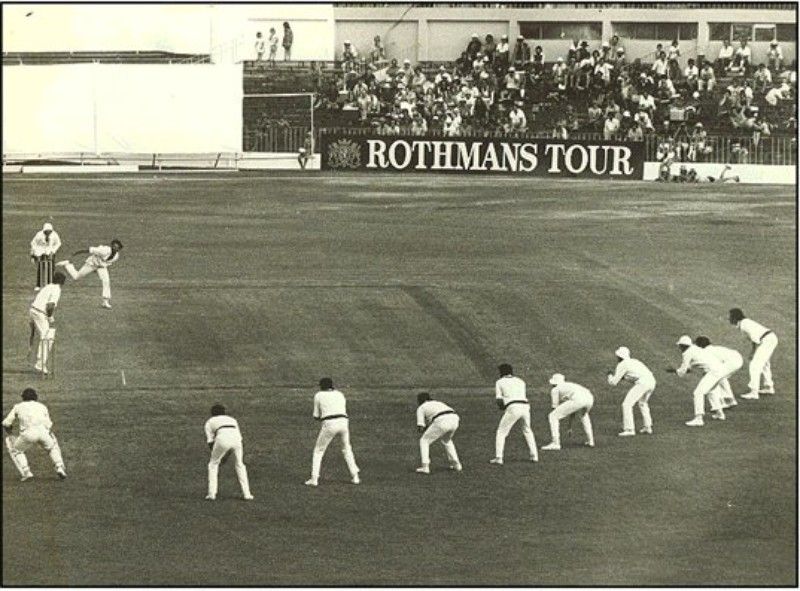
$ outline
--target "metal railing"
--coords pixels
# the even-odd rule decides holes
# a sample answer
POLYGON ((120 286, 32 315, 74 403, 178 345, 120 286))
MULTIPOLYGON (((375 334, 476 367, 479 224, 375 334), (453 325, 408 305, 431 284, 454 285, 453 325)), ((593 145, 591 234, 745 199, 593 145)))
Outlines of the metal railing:
POLYGON ((307 133, 312 129, 308 126, 292 126, 288 127, 246 128, 243 133, 243 152, 298 152, 304 145, 307 133))

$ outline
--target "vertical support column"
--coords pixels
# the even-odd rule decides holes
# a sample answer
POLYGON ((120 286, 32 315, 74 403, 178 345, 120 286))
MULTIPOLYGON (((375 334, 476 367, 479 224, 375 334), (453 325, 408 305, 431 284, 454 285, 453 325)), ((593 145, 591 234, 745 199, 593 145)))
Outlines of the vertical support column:
POLYGON ((613 35, 613 31, 612 24, 610 18, 604 17, 602 21, 601 42, 609 42, 613 35))
POLYGON ((426 18, 419 18, 417 22, 417 36, 416 59, 417 62, 422 61, 426 61, 430 59, 429 54, 429 41, 428 22, 426 18))

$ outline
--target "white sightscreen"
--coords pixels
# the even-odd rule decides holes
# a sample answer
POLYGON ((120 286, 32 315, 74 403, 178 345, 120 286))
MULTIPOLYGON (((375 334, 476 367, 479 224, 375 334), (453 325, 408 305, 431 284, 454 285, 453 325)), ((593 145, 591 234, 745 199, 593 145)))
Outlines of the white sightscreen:
POLYGON ((242 115, 242 74, 240 65, 143 65, 92 64, 86 65, 30 66, 3 66, 3 150, 4 154, 63 152, 203 153, 241 151, 242 115))

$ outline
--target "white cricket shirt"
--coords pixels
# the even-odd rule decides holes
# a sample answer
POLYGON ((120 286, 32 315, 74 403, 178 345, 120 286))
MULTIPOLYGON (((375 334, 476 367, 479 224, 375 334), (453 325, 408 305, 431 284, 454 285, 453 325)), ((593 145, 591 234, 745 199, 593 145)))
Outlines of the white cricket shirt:
POLYGON ((416 413, 417 425, 420 427, 424 427, 430 424, 439 414, 444 413, 448 414, 454 412, 453 409, 444 403, 436 400, 429 400, 419 406, 416 413))
POLYGON ((619 362, 616 368, 615 372, 610 381, 611 385, 617 385, 623 379, 638 383, 641 381, 650 382, 654 382, 655 379, 652 373, 646 365, 637 359, 629 358, 619 362))
POLYGON ((24 401, 15 405, 7 416, 2 422, 3 427, 11 427, 16 419, 19 423, 20 434, 29 428, 41 426, 50 431, 52 424, 49 413, 45 405, 37 401, 24 401))
POLYGON ((736 350, 721 346, 709 345, 704 349, 708 351, 724 364, 729 365, 743 364, 743 359, 740 353, 736 350))
POLYGON ((342 415, 346 416, 346 401, 344 396, 339 390, 324 390, 317 392, 314 398, 314 402, 313 417, 322 420, 328 417, 332 417, 338 415, 342 415))
POLYGON ((111 246, 103 245, 88 248, 90 255, 87 259, 87 263, 95 267, 108 267, 119 259, 119 251, 110 259, 112 251, 111 246))
POLYGON ((48 238, 44 231, 40 230, 35 235, 31 242, 30 253, 35 256, 40 256, 46 254, 55 254, 59 249, 61 245, 61 241, 57 232, 53 231, 50 234, 48 238))
POLYGON ((770 330, 757 322, 745 317, 738 323, 737 327, 748 336, 753 343, 759 344, 766 333, 770 332, 770 330))
POLYGON ((61 293, 61 285, 52 283, 46 285, 38 291, 31 305, 31 308, 45 314, 47 313, 47 305, 51 303, 57 306, 61 293))
POLYGON ((514 376, 504 376, 496 381, 496 399, 502 399, 506 406, 513 401, 523 401, 527 400, 526 393, 526 384, 521 378, 514 376))
POLYGON ((227 415, 218 415, 212 417, 205 422, 205 432, 207 440, 207 443, 213 443, 216 437, 218 432, 224 432, 228 435, 232 434, 241 438, 238 422, 234 418, 227 415))
POLYGON ((691 367, 698 367, 707 373, 711 372, 720 373, 721 369, 721 361, 709 351, 701 348, 695 345, 690 345, 682 354, 682 364, 676 372, 680 375, 685 374, 691 367))
POLYGON ((560 403, 572 400, 581 401, 593 400, 593 396, 590 390, 585 387, 573 382, 564 382, 563 384, 553 387, 551 391, 551 404, 553 408, 557 407, 560 403))

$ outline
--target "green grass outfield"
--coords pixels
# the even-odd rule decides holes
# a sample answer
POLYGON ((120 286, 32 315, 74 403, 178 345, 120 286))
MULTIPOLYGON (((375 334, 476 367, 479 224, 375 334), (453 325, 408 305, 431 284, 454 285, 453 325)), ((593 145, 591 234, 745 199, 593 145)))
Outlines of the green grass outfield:
MULTIPOLYGON (((692 186, 454 176, 207 175, 200 174, 93 178, 7 176, 3 181, 3 413, 8 412, 24 386, 35 385, 50 408, 71 478, 59 482, 41 449, 30 453, 35 480, 19 483, 7 454, 3 454, 3 583, 7 585, 292 585, 298 584, 465 585, 797 585, 795 188, 725 185, 692 186), (750 346, 725 317, 734 305, 776 331, 781 341, 773 359, 778 395, 740 403, 726 422, 688 429, 695 375, 680 379, 662 370, 679 362, 677 336, 702 334, 747 353, 750 346), (101 310, 99 278, 66 283, 58 312, 57 379, 38 380, 26 360, 27 308, 36 271, 28 258, 28 241, 50 216, 64 243, 61 255, 118 237, 126 247, 111 273, 114 310, 101 310), (549 376, 557 370, 595 392, 595 450, 581 448, 581 429, 562 452, 542 452, 540 464, 530 465, 519 429, 511 431, 504 467, 489 466, 498 419, 493 390, 497 363, 508 361, 528 383, 537 441, 548 443, 549 376), (337 445, 329 448, 319 489, 304 488, 318 426, 310 417, 317 380, 329 374, 348 396, 352 440, 364 484, 351 486, 337 445), (204 502, 208 453, 202 430, 211 403, 222 401, 240 422, 255 502, 241 502, 231 462, 221 468, 219 501, 204 502), (622 343, 654 369, 659 384, 651 400, 656 434, 618 439, 625 387, 610 388, 604 380, 622 343), (463 474, 448 473, 442 446, 433 446, 433 475, 419 476, 414 396, 423 388, 452 405, 463 419, 455 440, 465 467, 463 474)), ((737 394, 746 390, 746 368, 731 380, 737 394)))

